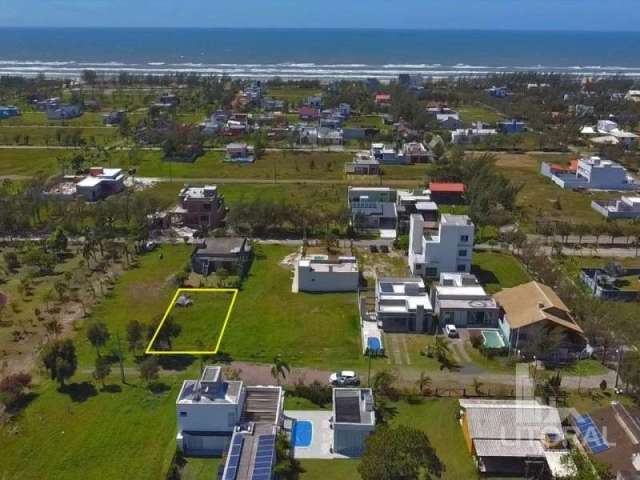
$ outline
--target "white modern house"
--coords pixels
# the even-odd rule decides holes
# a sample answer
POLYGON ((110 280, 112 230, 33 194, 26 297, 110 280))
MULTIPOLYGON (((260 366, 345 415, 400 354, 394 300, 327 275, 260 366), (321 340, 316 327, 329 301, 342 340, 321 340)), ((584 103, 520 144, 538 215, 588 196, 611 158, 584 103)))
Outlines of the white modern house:
POLYGON ((586 126, 581 129, 581 134, 587 136, 592 143, 601 144, 621 144, 628 146, 634 143, 638 137, 636 134, 624 130, 620 128, 617 122, 609 119, 599 120, 595 126, 586 126))
POLYGON ((553 167, 544 161, 541 165, 541 174, 549 178, 560 187, 566 189, 611 190, 619 190, 624 191, 640 189, 640 184, 628 173, 627 169, 618 163, 611 160, 603 159, 597 156, 579 159, 575 173, 554 172, 553 167))
POLYGON ((388 187, 354 187, 348 186, 348 203, 351 213, 352 223, 360 228, 380 229, 383 237, 395 238, 395 234, 397 226, 397 217, 396 202, 397 194, 396 190, 388 187))
POLYGON ((91 167, 89 175, 76 184, 76 193, 83 196, 88 201, 95 201, 113 194, 123 191, 125 187, 124 185, 125 175, 122 169, 118 168, 91 167))
POLYGON ((591 202, 591 207, 596 211, 608 219, 635 219, 640 218, 640 196, 623 196, 618 200, 595 200, 591 202))
POLYGON ((333 449, 335 453, 351 457, 362 456, 367 438, 375 429, 375 419, 374 402, 372 390, 368 388, 333 388, 333 449))
POLYGON ((488 128, 479 122, 470 128, 465 128, 457 129, 451 132, 451 142, 454 144, 464 144, 480 142, 491 136, 497 135, 497 130, 493 128, 488 128))
POLYGON ((412 274, 429 278, 436 278, 443 272, 470 272, 472 259, 475 227, 470 218, 466 215, 442 214, 437 232, 431 233, 425 229, 425 221, 421 215, 413 214, 410 218, 409 249, 408 263, 412 274))
POLYGON ((431 288, 431 300, 434 308, 434 312, 438 317, 441 326, 452 324, 460 328, 496 327, 501 309, 491 295, 487 294, 474 275, 466 273, 440 273, 440 282, 431 288))
POLYGON ((360 275, 357 261, 355 257, 340 256, 335 260, 330 260, 327 255, 315 255, 301 258, 297 262, 295 267, 292 292, 342 292, 357 291, 359 285, 360 275))
POLYGON ((408 158, 406 157, 393 146, 382 143, 372 143, 370 152, 372 157, 377 160, 383 165, 404 164, 408 164, 408 158))
POLYGON ((423 280, 417 277, 411 278, 396 278, 387 277, 376 280, 375 308, 378 325, 386 332, 428 332, 433 330, 432 319, 433 309, 423 280))
POLYGON ((284 398, 281 387, 271 386, 246 386, 241 380, 225 380, 220 366, 206 366, 200 379, 184 381, 176 401, 177 431, 176 440, 178 448, 187 455, 221 455, 228 447, 234 434, 249 429, 253 432, 271 431, 280 424, 284 398))

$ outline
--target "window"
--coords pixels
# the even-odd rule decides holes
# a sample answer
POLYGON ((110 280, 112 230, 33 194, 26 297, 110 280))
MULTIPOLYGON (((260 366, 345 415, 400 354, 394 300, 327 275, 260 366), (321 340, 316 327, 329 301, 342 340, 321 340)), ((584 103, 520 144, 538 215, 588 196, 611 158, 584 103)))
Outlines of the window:
POLYGON ((457 266, 457 271, 460 272, 466 272, 466 265, 462 264, 458 265, 457 266))
POLYGON ((469 242, 469 236, 467 235, 461 235, 460 238, 460 242, 463 243, 469 242))
POLYGON ((458 250, 458 256, 461 257, 466 257, 467 255, 467 250, 465 249, 460 249, 462 250, 458 250))
POLYGON ((435 267, 427 267, 429 268, 425 268, 425 276, 428 277, 437 277, 438 275, 438 269, 435 267))
POLYGON ((181 417, 185 417, 188 416, 188 413, 184 411, 180 411, 180 415, 181 417))

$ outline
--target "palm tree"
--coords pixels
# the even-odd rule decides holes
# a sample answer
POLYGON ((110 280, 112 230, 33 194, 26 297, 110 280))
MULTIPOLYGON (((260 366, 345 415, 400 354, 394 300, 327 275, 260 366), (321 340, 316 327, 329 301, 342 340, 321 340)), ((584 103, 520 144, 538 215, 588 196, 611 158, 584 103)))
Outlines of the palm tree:
POLYGON ((418 387, 420 394, 424 394, 425 390, 431 389, 430 388, 432 384, 432 379, 423 371, 421 371, 419 379, 415 382, 418 387))
POLYGON ((276 380, 278 386, 280 386, 280 379, 285 380, 288 373, 290 373, 290 367, 286 361, 281 358, 283 357, 279 354, 274 358, 274 362, 271 369, 271 373, 272 377, 276 380))
POLYGON ((451 352, 450 344, 449 340, 442 336, 436 336, 435 341, 433 345, 433 350, 436 358, 440 359, 444 359, 448 358, 448 357, 451 352))

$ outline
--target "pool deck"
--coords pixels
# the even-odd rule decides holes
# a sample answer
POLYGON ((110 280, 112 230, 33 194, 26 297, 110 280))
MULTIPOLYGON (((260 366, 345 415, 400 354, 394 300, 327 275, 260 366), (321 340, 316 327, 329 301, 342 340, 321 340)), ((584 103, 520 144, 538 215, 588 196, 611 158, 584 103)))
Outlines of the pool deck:
POLYGON ((377 327, 377 322, 371 321, 361 321, 361 338, 362 344, 363 354, 366 354, 367 348, 367 339, 370 337, 378 338, 380 343, 380 347, 384 350, 384 346, 382 340, 382 332, 378 326, 377 327))
POLYGON ((294 447, 294 458, 301 459, 343 459, 350 458, 343 455, 335 454, 330 451, 333 443, 333 431, 330 427, 330 421, 332 414, 332 410, 285 410, 285 416, 301 421, 307 421, 312 423, 312 439, 310 447, 294 447))

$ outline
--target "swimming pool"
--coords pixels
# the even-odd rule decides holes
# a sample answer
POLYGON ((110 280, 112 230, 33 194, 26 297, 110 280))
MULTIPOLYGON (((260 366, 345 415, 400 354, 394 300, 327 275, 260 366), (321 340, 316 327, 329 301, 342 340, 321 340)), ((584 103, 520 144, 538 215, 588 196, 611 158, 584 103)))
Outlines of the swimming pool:
POLYGON ((482 330, 483 343, 484 347, 491 349, 500 349, 505 347, 506 345, 500 333, 496 330, 482 330))
POLYGON ((367 348, 373 353, 378 353, 381 349, 381 343, 379 338, 375 337, 368 337, 367 340, 367 348))
POLYGON ((308 447, 312 444, 313 427, 313 423, 309 421, 303 420, 296 420, 293 426, 292 433, 292 443, 293 447, 308 447))

